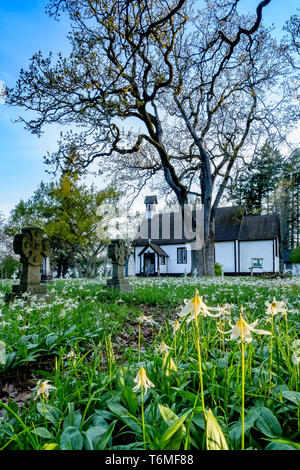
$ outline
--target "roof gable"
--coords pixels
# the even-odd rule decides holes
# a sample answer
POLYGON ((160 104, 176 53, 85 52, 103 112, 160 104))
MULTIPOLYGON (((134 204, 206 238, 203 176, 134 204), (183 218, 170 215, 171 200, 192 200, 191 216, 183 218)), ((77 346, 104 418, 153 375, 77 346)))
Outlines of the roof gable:
POLYGON ((266 215, 248 216, 243 218, 239 238, 240 241, 255 240, 268 240, 277 238, 279 235, 279 219, 277 214, 268 214, 266 215))

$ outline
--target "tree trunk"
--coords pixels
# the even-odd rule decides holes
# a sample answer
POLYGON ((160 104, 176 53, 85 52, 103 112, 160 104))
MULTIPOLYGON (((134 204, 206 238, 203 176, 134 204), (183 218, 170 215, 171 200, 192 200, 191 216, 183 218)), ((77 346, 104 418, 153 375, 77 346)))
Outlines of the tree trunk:
POLYGON ((57 268, 57 279, 59 279, 61 277, 62 273, 62 265, 61 261, 58 261, 57 268))
POLYGON ((67 259, 64 259, 62 265, 62 273, 64 279, 66 275, 68 270, 68 263, 67 259))
POLYGON ((204 247, 201 249, 191 251, 191 274, 193 275, 195 268, 197 271, 197 276, 207 276, 205 275, 213 276, 215 275, 214 262, 215 262, 214 257, 215 231, 215 220, 212 215, 212 220, 210 220, 208 233, 204 242, 204 247))

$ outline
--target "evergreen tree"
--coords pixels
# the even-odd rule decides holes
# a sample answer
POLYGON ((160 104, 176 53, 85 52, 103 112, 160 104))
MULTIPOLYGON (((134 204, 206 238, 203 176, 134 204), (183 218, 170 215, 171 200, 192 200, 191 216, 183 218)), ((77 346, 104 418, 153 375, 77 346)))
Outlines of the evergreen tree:
POLYGON ((270 211, 269 202, 270 195, 279 183, 283 163, 283 159, 279 151, 272 148, 271 142, 266 142, 253 158, 251 162, 238 171, 236 178, 236 183, 232 185, 229 191, 230 197, 233 202, 241 206, 245 207, 248 215, 255 215, 270 211))

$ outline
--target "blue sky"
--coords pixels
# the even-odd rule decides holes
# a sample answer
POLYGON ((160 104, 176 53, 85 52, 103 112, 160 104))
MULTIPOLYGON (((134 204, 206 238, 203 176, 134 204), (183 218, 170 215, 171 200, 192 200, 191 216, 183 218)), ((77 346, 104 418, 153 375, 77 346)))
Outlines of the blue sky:
MULTIPOLYGON (((26 69, 33 54, 39 50, 45 55, 51 51, 55 52, 68 50, 68 43, 66 36, 68 29, 67 18, 63 19, 59 22, 49 18, 45 13, 46 0, 0 0, 0 79, 10 87, 14 86, 21 68, 26 69)), ((48 128, 42 137, 38 138, 24 130, 23 124, 17 124, 12 122, 23 110, 8 107, 0 104, 0 210, 6 217, 21 199, 29 199, 41 181, 49 181, 51 177, 44 172, 48 168, 43 162, 43 156, 47 153, 55 150, 60 128, 52 126, 48 128)), ((292 14, 296 13, 299 4, 299 0, 272 0, 270 5, 264 9, 264 24, 268 25, 275 24, 277 36, 282 35, 282 27, 292 14)), ((241 4, 244 12, 254 13, 258 0, 242 0, 241 4)))

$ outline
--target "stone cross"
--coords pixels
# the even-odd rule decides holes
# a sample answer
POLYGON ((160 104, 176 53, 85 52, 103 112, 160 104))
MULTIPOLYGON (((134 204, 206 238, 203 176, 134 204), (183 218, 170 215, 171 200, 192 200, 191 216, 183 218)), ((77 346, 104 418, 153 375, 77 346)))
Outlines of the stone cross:
POLYGON ((41 284, 41 267, 43 263, 43 257, 49 257, 51 249, 50 241, 44 237, 44 233, 42 229, 34 227, 32 228, 23 228, 21 234, 17 234, 14 238, 13 246, 14 252, 20 256, 20 260, 22 264, 19 285, 13 285, 12 293, 7 301, 10 301, 13 296, 20 295, 24 293, 30 293, 34 295, 43 296, 47 294, 47 288, 45 284, 41 284))
POLYGON ((128 242, 122 239, 118 239, 116 240, 112 240, 108 248, 108 256, 112 261, 112 279, 107 281, 107 285, 116 289, 118 289, 122 292, 129 292, 133 290, 129 283, 127 279, 124 278, 124 268, 127 259, 131 251, 131 248, 128 242))
POLYGON ((105 272, 105 268, 102 264, 102 266, 100 266, 99 271, 99 280, 102 281, 102 277, 104 276, 105 272))

